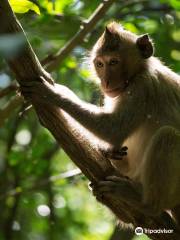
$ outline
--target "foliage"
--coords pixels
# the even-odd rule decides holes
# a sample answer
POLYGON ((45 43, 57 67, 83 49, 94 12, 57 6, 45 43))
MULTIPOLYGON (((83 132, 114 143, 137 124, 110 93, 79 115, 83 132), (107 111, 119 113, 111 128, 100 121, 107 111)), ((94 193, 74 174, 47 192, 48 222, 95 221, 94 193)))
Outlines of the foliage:
MULTIPOLYGON (((0 130, 0 169, 1 173, 0 182, 0 209, 1 215, 0 222, 1 226, 0 235, 0 240, 9 239, 65 239, 69 240, 80 239, 90 240, 97 239, 109 239, 115 225, 115 219, 107 209, 96 202, 89 190, 87 180, 81 175, 70 177, 59 173, 70 173, 75 167, 67 156, 62 150, 57 148, 55 141, 47 130, 41 127, 32 109, 24 111, 24 107, 14 110, 0 130)), ((136 1, 132 0, 132 4, 120 10, 123 1, 117 1, 85 38, 61 63, 52 73, 57 82, 67 85, 83 99, 98 104, 100 95, 93 81, 89 81, 92 77, 86 60, 88 53, 107 23, 114 19, 121 22, 126 28, 138 34, 148 32, 154 40, 157 55, 174 70, 180 73, 180 4, 178 0, 136 1)), ((48 55, 58 52, 78 31, 82 22, 87 19, 96 9, 101 1, 75 0, 30 0, 10 0, 11 4, 21 22, 32 45, 39 59, 43 59, 48 55)), ((0 86, 2 90, 13 84, 14 79, 3 59, 4 53, 0 47, 1 58, 0 63, 0 86)), ((12 43, 8 41, 9 36, 4 38, 0 40, 0 45, 7 49, 11 46, 17 49, 17 44, 23 45, 15 35, 12 43)), ((0 99, 1 109, 5 108, 15 94, 14 90, 0 99)), ((146 237, 142 238, 137 239, 147 239, 146 237)))
POLYGON ((34 11, 38 14, 40 14, 39 8, 36 6, 38 5, 36 5, 31 2, 27 0, 10 0, 10 3, 14 12, 19 13, 25 13, 29 11, 30 10, 34 11))

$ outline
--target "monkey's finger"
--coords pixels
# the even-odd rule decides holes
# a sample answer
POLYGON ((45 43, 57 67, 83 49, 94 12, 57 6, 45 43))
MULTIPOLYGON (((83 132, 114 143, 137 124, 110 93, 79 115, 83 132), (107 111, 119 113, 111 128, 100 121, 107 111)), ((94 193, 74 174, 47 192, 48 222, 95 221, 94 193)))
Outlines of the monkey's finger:
POLYGON ((34 98, 36 97, 35 94, 28 92, 30 93, 24 92, 22 90, 21 95, 26 101, 32 101, 32 99, 36 99, 34 98))
POLYGON ((93 194, 99 202, 103 202, 104 198, 103 193, 99 192, 93 192, 93 194))
POLYGON ((121 156, 116 156, 113 154, 114 155, 108 154, 105 156, 109 159, 116 160, 122 160, 124 158, 121 156))
POLYGON ((20 88, 19 88, 22 93, 33 93, 31 94, 35 93, 33 94, 38 93, 39 97, 40 96, 45 92, 43 91, 42 90, 41 86, 34 86, 28 87, 24 86, 20 86, 20 88))
POLYGON ((39 81, 45 84, 47 83, 48 85, 49 81, 48 81, 42 76, 41 75, 38 79, 38 81, 41 80, 39 81))
POLYGON ((127 146, 123 146, 121 149, 121 151, 127 151, 128 149, 128 147, 127 146))
POLYGON ((93 187, 93 183, 91 181, 89 184, 88 182, 88 187, 92 187, 91 188, 93 187))
POLYGON ((23 84, 20 86, 20 90, 21 89, 24 91, 31 91, 32 93, 32 91, 36 92, 34 91, 41 93, 45 89, 47 88, 44 84, 39 82, 35 82, 31 85, 32 82, 31 82, 27 84, 23 84))
POLYGON ((21 93, 25 100, 29 102, 33 101, 32 100, 32 99, 36 101, 37 102, 46 103, 46 98, 38 96, 36 93, 30 92, 24 92, 22 91, 21 93))
POLYGON ((47 79, 46 79, 42 76, 39 77, 39 78, 41 82, 47 82, 51 84, 52 85, 56 84, 55 83, 54 81, 51 77, 47 79))
POLYGON ((47 82, 41 75, 40 77, 39 77, 34 80, 29 80, 21 82, 20 85, 23 86, 21 85, 28 86, 33 86, 39 84, 43 84, 47 82))
POLYGON ((122 179, 122 177, 114 176, 110 176, 106 177, 106 180, 113 181, 121 181, 122 179))
POLYGON ((107 180, 105 181, 101 181, 97 183, 97 189, 99 189, 104 186, 108 186, 112 187, 117 184, 113 182, 115 181, 107 180))
POLYGON ((127 152, 116 152, 118 153, 114 153, 110 154, 112 155, 113 158, 113 156, 119 158, 117 157, 122 157, 122 158, 126 156, 127 156, 127 152))
POLYGON ((42 81, 25 81, 23 82, 19 85, 26 87, 30 87, 35 85, 42 84, 42 81))
POLYGON ((110 157, 109 158, 109 159, 114 160, 122 160, 124 158, 120 156, 112 156, 110 157))
POLYGON ((31 103, 32 102, 32 98, 23 96, 25 102, 31 103))
POLYGON ((36 84, 38 85, 28 86, 22 86, 24 85, 20 86, 20 89, 23 89, 28 91, 28 90, 32 91, 36 91, 42 89, 42 85, 36 84))
POLYGON ((26 95, 31 95, 33 92, 29 90, 23 89, 20 90, 21 94, 21 95, 25 96, 26 95))
POLYGON ((104 193, 109 193, 115 191, 111 188, 113 187, 108 186, 104 186, 99 189, 99 190, 103 196, 104 193))
POLYGON ((94 188, 92 189, 92 193, 96 198, 97 200, 102 202, 103 198, 103 194, 100 192, 98 188, 94 188))
POLYGON ((34 94, 30 94, 24 93, 22 91, 22 95, 26 101, 33 101, 31 100, 35 98, 34 94))
POLYGON ((33 96, 30 94, 22 93, 22 96, 27 100, 28 99, 32 99, 33 96))
POLYGON ((109 153, 117 155, 115 154, 120 155, 122 156, 127 155, 127 152, 122 150, 118 150, 120 151, 113 151, 109 153))
POLYGON ((33 95, 33 92, 29 91, 20 90, 21 95, 25 97, 26 95, 27 97, 33 95))
POLYGON ((95 190, 96 185, 94 183, 90 182, 89 184, 88 182, 88 187, 92 192, 94 188, 95 190))
POLYGON ((124 146, 119 149, 113 149, 109 151, 109 152, 121 154, 127 154, 128 147, 126 146, 124 146))
POLYGON ((112 156, 108 157, 108 159, 113 160, 121 161, 123 158, 124 157, 115 156, 112 156))
POLYGON ((99 195, 103 195, 104 193, 113 192, 114 192, 114 185, 109 184, 108 186, 108 182, 106 185, 100 185, 98 188, 98 193, 99 195))
POLYGON ((30 92, 37 90, 37 87, 35 86, 21 86, 18 88, 22 91, 27 92, 32 91, 30 92))
POLYGON ((89 188, 93 190, 94 189, 96 189, 97 185, 97 183, 95 182, 89 182, 88 185, 89 188))
POLYGON ((107 154, 106 152, 106 157, 110 159, 117 160, 122 160, 124 156, 128 155, 127 154, 126 152, 115 152, 117 153, 113 152, 108 152, 107 154))
POLYGON ((126 181, 126 182, 131 180, 126 176, 121 177, 115 176, 109 176, 105 178, 107 179, 105 180, 110 181, 122 183, 126 181))

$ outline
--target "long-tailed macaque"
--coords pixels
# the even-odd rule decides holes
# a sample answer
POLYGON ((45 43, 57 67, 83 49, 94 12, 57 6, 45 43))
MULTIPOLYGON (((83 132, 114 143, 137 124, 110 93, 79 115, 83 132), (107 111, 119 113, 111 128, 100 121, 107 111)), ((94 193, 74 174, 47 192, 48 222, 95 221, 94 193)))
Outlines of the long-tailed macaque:
MULTIPOLYGON (((105 98, 105 104, 101 107, 96 106, 83 102, 64 86, 56 84, 52 85, 45 81, 28 83, 22 86, 22 92, 25 96, 38 98, 41 101, 58 106, 69 114, 76 120, 99 138, 109 143, 113 149, 119 149, 124 145, 128 147, 128 155, 122 153, 126 151, 125 147, 121 149, 122 159, 118 160, 112 162, 118 171, 127 178, 110 176, 97 184, 95 192, 102 194, 106 193, 113 194, 127 202, 129 197, 133 199, 134 186, 131 181, 141 186, 142 199, 138 200, 148 211, 149 214, 159 214, 164 210, 171 209, 178 221, 180 222, 180 113, 180 76, 175 73, 161 63, 157 58, 153 56, 153 46, 152 42, 147 34, 139 36, 126 30, 120 25, 114 22, 106 27, 105 31, 94 46, 92 50, 90 58, 96 74, 100 81, 100 85, 105 98), (123 193, 123 185, 130 189, 129 195, 123 193)), ((113 157, 113 153, 109 155, 113 157)))

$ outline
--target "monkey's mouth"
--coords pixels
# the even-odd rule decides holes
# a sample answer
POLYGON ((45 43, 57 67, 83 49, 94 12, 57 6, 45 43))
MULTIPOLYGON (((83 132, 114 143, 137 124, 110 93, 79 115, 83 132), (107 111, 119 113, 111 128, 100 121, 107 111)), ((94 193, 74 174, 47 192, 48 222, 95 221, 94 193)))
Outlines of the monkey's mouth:
POLYGON ((119 95, 126 89, 127 85, 128 84, 125 84, 121 85, 115 88, 109 89, 104 89, 105 93, 111 97, 115 97, 119 95))
POLYGON ((116 88, 110 89, 106 89, 104 90, 105 94, 106 94, 110 97, 115 97, 121 94, 123 90, 122 87, 118 87, 116 88))
POLYGON ((123 90, 123 88, 124 87, 120 86, 112 89, 106 89, 107 94, 108 93, 115 92, 123 90))

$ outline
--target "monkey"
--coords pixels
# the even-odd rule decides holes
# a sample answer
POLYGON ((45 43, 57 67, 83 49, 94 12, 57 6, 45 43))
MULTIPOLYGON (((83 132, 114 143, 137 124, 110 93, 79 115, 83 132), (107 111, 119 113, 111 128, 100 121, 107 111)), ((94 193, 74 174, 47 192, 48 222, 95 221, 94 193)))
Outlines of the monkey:
POLYGON ((103 33, 93 47, 90 56, 92 67, 100 83, 100 88, 104 95, 104 105, 100 107, 83 101, 76 96, 71 90, 62 85, 56 84, 52 85, 41 78, 41 81, 27 82, 21 88, 22 93, 25 97, 36 98, 43 103, 48 104, 52 104, 60 108, 66 112, 83 126, 100 139, 108 143, 111 148, 108 155, 113 166, 120 174, 120 176, 110 176, 96 184, 95 191, 97 195, 113 194, 124 201, 131 202, 135 201, 135 207, 138 206, 152 216, 162 213, 162 211, 171 210, 180 225, 180 76, 162 63, 158 58, 154 56, 154 45, 148 34, 138 35, 127 30, 121 25, 116 22, 109 23, 103 33), (112 159, 116 154, 119 161, 112 159), (127 149, 122 147, 127 145, 127 149), (126 152, 128 147, 128 155, 126 152))

